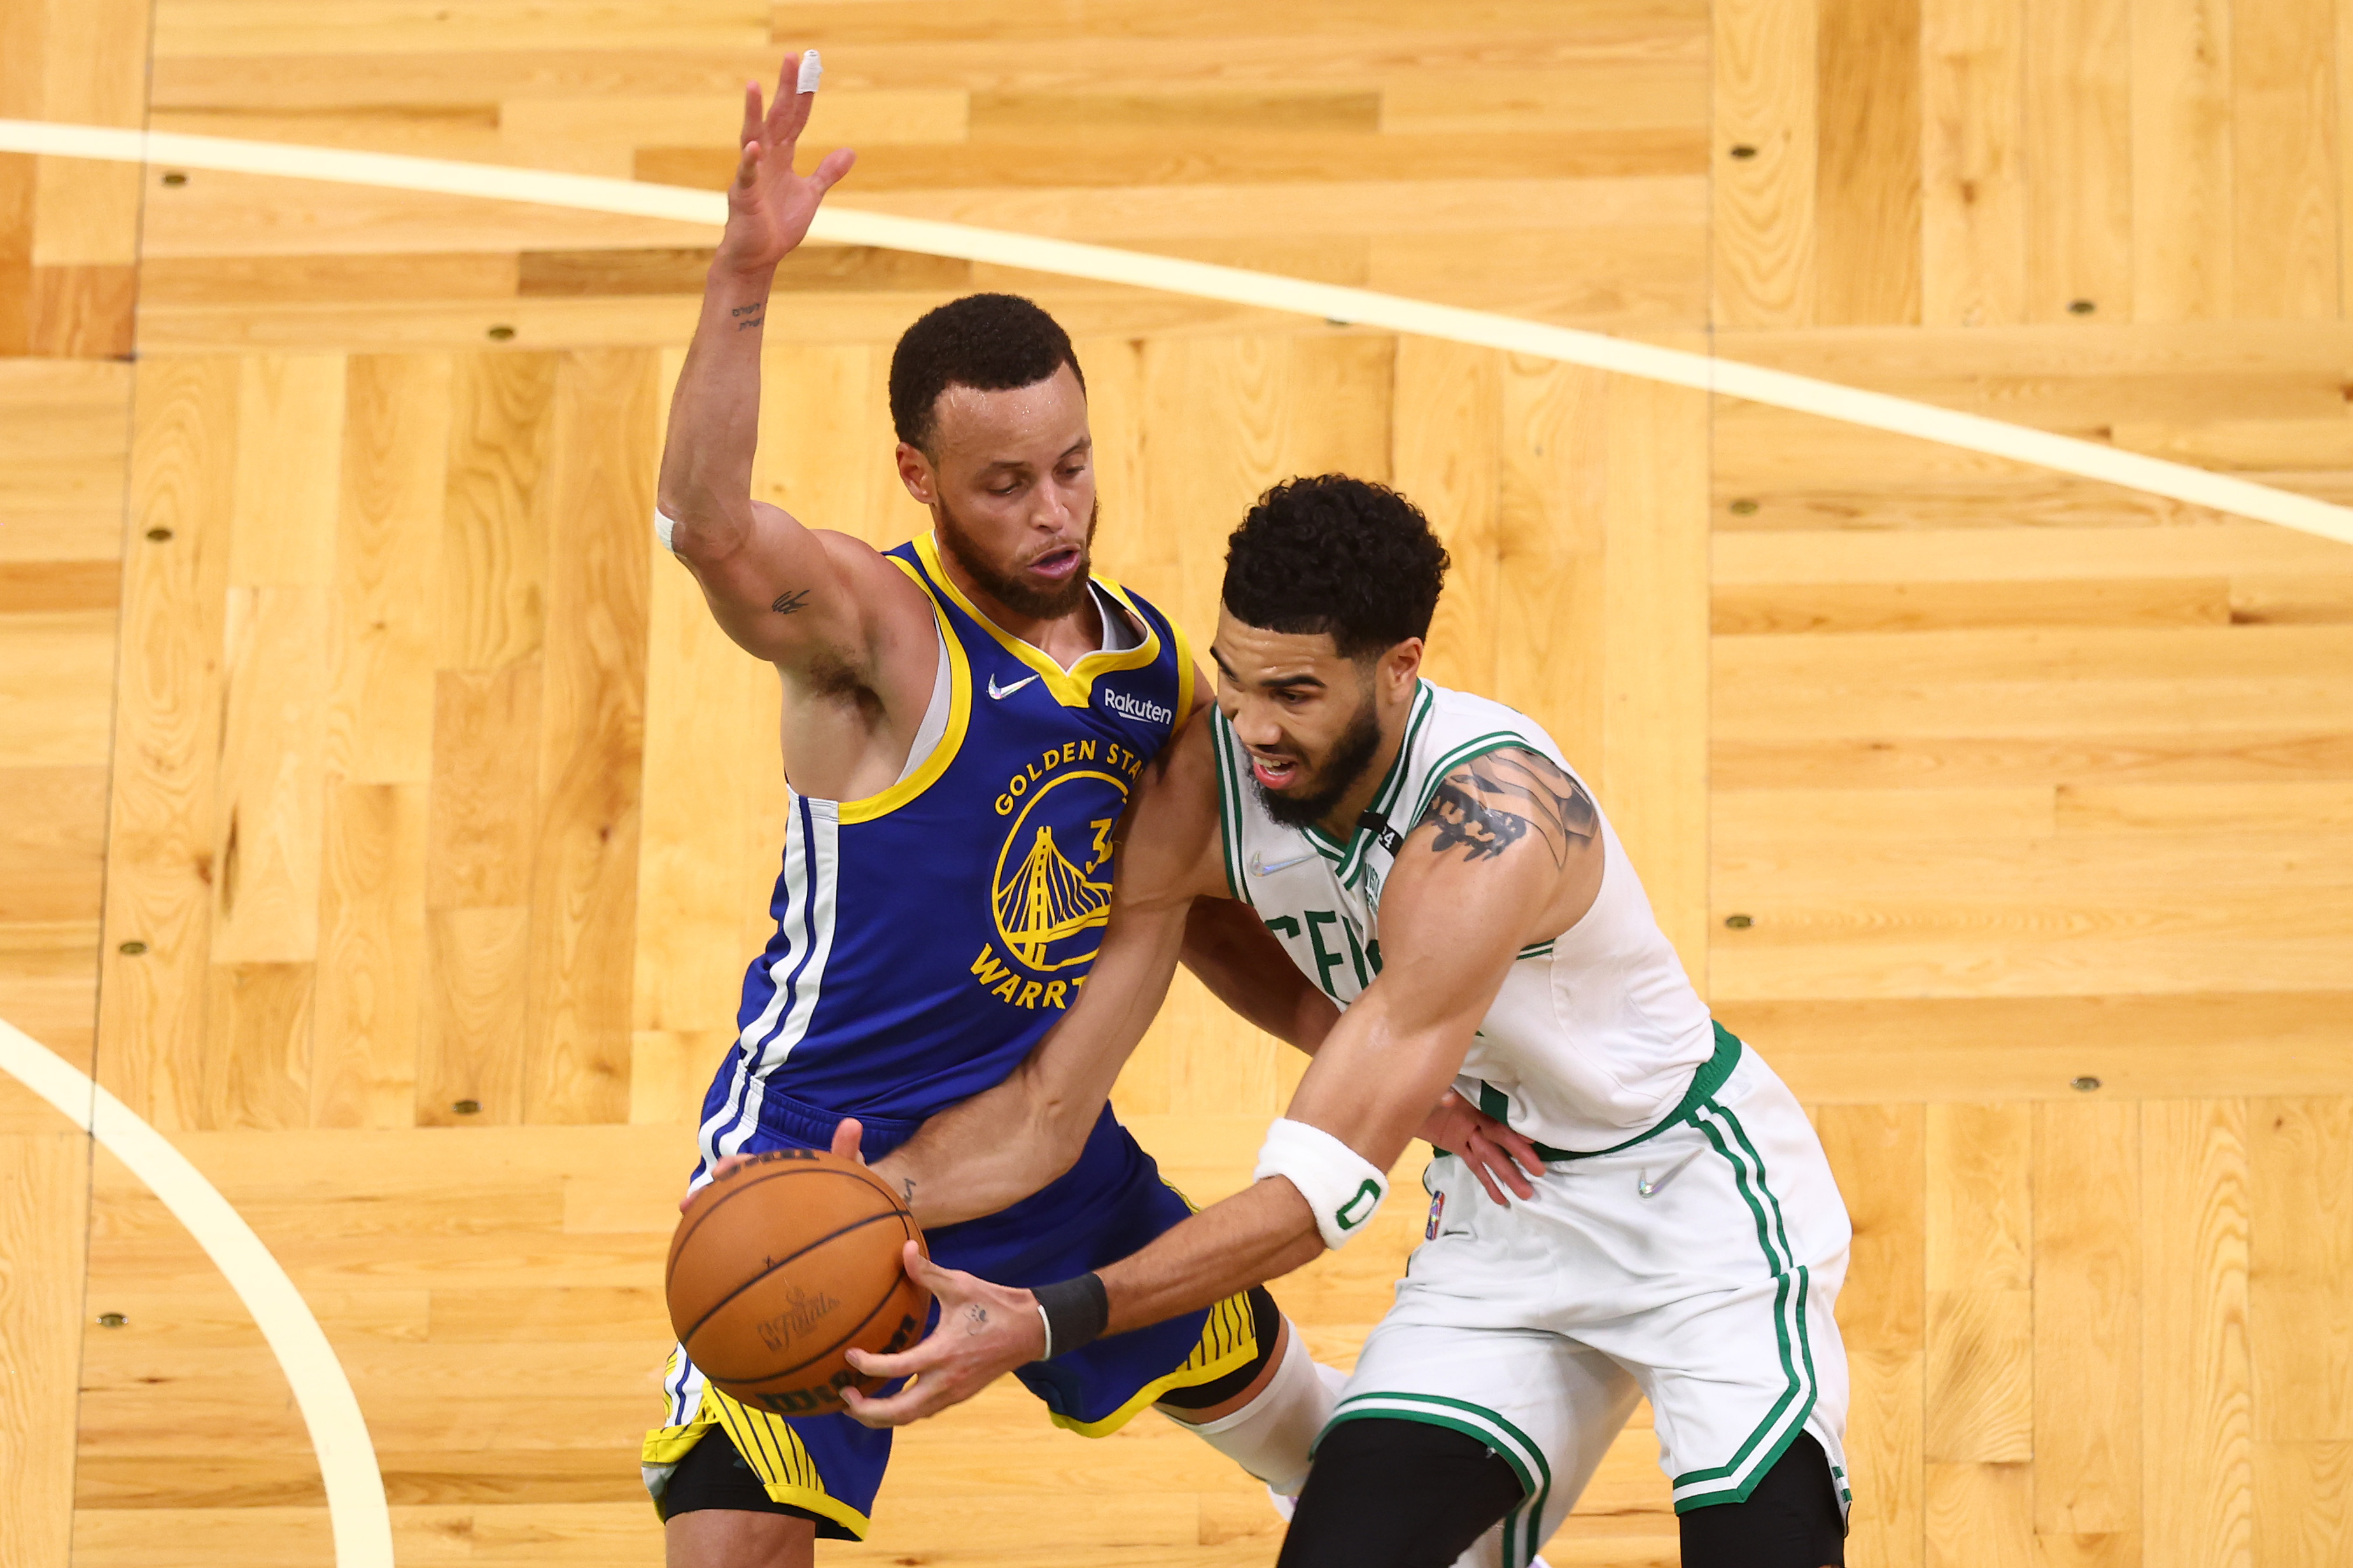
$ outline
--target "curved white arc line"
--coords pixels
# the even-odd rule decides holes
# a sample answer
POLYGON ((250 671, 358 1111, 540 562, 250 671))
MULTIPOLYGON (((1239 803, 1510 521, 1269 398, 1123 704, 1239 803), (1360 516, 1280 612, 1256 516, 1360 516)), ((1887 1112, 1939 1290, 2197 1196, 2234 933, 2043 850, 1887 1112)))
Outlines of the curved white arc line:
POLYGON ((264 1244, 208 1179, 155 1129, 94 1080, 6 1021, 0 1019, 0 1068, 16 1077, 111 1151, 152 1190, 200 1245, 241 1300, 277 1357, 305 1420, 318 1460, 327 1499, 337 1568, 392 1568, 394 1554, 388 1506, 370 1434, 340 1361, 301 1293, 264 1244))
MULTIPOLYGON (((2353 509, 2232 476, 1965 412, 1736 361, 1377 292, 1093 245, 833 205, 821 210, 809 231, 814 238, 974 260, 1357 323, 1544 358, 1714 393, 2002 458, 2353 543, 2353 509)), ((164 161, 194 167, 531 203, 714 226, 725 221, 724 194, 616 179, 384 153, 41 121, 0 120, 0 149, 113 161, 164 161)))

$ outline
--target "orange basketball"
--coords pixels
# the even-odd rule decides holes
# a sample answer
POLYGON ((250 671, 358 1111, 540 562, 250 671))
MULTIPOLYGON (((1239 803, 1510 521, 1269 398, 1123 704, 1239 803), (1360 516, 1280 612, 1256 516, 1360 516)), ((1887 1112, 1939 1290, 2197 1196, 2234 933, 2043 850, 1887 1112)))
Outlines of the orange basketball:
POLYGON ((853 1384, 869 1393, 879 1384, 850 1369, 846 1355, 852 1347, 881 1354, 904 1350, 922 1337, 931 1297, 902 1270, 901 1247, 922 1235, 906 1206, 861 1164, 813 1150, 780 1150, 759 1153, 694 1194, 674 1235, 666 1272, 666 1294, 673 1328, 694 1364, 720 1389, 746 1405, 791 1416, 840 1409, 840 1389, 853 1384))

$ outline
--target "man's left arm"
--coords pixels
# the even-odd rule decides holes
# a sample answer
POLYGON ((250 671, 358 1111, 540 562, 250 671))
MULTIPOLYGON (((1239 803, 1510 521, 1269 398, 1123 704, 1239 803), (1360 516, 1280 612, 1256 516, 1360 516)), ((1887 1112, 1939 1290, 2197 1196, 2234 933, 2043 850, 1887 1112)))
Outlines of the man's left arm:
MULTIPOLYGON (((1188 1218, 1131 1257, 1099 1271, 1103 1313, 1096 1332, 1123 1332, 1210 1304, 1296 1268, 1359 1231, 1386 1190, 1386 1173, 1461 1064, 1472 1038, 1522 945, 1542 930, 1564 931, 1588 909, 1601 876, 1598 815, 1573 778, 1532 752, 1478 759, 1442 782, 1430 808, 1400 849, 1381 901, 1385 971, 1344 1013, 1317 1051, 1284 1118, 1272 1128, 1254 1185, 1188 1218)), ((921 1373, 916 1384, 885 1400, 846 1394, 854 1415, 872 1426, 904 1425, 965 1399, 1001 1373, 1049 1352, 1037 1295, 934 1267, 909 1249, 908 1270, 942 1300, 942 1328, 900 1356, 851 1355, 860 1372, 890 1379, 921 1373)))

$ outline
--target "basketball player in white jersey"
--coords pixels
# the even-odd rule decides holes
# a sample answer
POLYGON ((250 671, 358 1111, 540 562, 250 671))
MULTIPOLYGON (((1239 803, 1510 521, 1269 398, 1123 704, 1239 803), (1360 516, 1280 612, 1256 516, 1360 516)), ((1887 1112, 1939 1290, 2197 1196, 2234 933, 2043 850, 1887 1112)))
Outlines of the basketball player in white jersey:
POLYGON ((1250 904, 1303 974, 1344 1008, 1261 1152, 1253 1184, 1109 1268, 1024 1291, 931 1267, 910 1247, 907 1265, 943 1301, 943 1329, 904 1354, 852 1358, 862 1372, 918 1380, 892 1397, 849 1400, 861 1420, 897 1425, 955 1403, 1002 1372, 1279 1276, 1360 1234, 1430 1098, 1451 1084, 1535 1143, 1545 1163, 1529 1201, 1487 1204, 1460 1159, 1431 1163, 1427 1235, 1325 1428, 1281 1561, 1284 1568, 1433 1568, 1501 1521, 1508 1568, 1525 1563, 1567 1512, 1640 1396, 1647 1394, 1693 1568, 1817 1568, 1843 1562, 1845 1361, 1831 1309, 1847 1264, 1850 1224, 1823 1154, 1799 1106, 1762 1059, 1712 1020, 1682 969, 1606 816, 1540 726, 1504 706, 1419 679, 1423 643, 1448 561, 1419 510, 1386 488, 1333 476, 1271 490, 1232 537, 1216 651, 1218 705, 1167 748, 1134 810, 1105 943, 1083 1001, 1003 1085, 937 1117, 877 1170, 916 1191, 954 1186, 953 1212, 998 1207, 1057 1172, 1162 996, 1197 900, 1250 904))
MULTIPOLYGON (((837 150, 803 177, 792 163, 817 88, 815 56, 788 65, 771 106, 747 89, 740 166, 696 332, 674 396, 656 524, 730 637, 783 677, 783 742, 794 806, 776 900, 777 934, 746 973, 741 1034, 707 1096, 696 1182, 724 1159, 759 1149, 825 1142, 842 1116, 863 1118, 863 1148, 879 1157, 934 1111, 991 1086, 1018 1064, 1084 980, 1103 910, 1058 941, 1020 947, 988 924, 991 864, 1027 832, 1085 845, 1088 816, 1114 820, 1135 773, 1183 720, 1203 685, 1181 632, 1145 601, 1090 574, 1095 488, 1083 376, 1066 334, 1030 301, 980 294, 940 307, 908 330, 892 361, 899 477, 933 517, 932 534, 884 553, 850 536, 818 531, 750 495, 765 308, 774 275, 852 158, 837 150), (1015 821, 999 804, 1008 780, 1032 810, 1015 821), (1100 753, 1118 762, 1058 770, 1056 759, 1100 753)), ((663 1416, 640 1450, 673 1566, 802 1568, 818 1539, 863 1536, 891 1444, 838 1412, 754 1409, 710 1386, 681 1350, 665 1373, 663 1416)), ((1060 1425, 1103 1436, 1153 1405, 1280 1489, 1295 1491, 1334 1394, 1263 1290, 1251 1289, 1186 1325, 1113 1340, 1038 1375, 1032 1386, 1060 1425)), ((1045 1260, 1082 1251, 1109 1263, 1188 1212, 1125 1131, 1106 1116, 1090 1137, 1091 1160, 1019 1212, 975 1229, 917 1207, 935 1243, 978 1269, 1069 1268, 1045 1260)), ((1321 1035, 1332 1005, 1277 964, 1236 967, 1263 930, 1204 926, 1188 956, 1221 993, 1276 1033, 1321 1035)), ((1476 1112, 1458 1101, 1432 1121, 1484 1148, 1476 1112)), ((1109 846, 1101 842, 1085 869, 1108 879, 1109 846)))

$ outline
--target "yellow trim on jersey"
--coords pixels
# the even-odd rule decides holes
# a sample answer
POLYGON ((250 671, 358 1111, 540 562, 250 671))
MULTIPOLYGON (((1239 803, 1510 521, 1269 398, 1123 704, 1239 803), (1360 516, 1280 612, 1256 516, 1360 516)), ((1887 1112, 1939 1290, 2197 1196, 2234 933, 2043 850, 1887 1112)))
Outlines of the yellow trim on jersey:
POLYGON ((826 1492, 821 1475, 801 1439, 785 1418, 751 1408, 707 1384, 693 1419, 683 1426, 649 1430, 641 1447, 641 1464, 675 1465, 700 1441, 707 1439, 713 1426, 720 1429, 759 1479, 772 1501, 821 1514, 863 1540, 871 1528, 869 1516, 826 1492))
MULTIPOLYGON (((1196 664, 1189 640, 1180 626, 1170 616, 1169 621, 1174 645, 1174 653, 1179 670, 1177 716, 1172 726, 1172 733, 1182 730, 1194 712, 1196 664)), ((1123 596, 1123 602, 1134 605, 1123 596)))
POLYGON ((1050 1411, 1053 1424, 1092 1438, 1111 1436, 1171 1390, 1211 1382, 1249 1364, 1259 1353, 1253 1317, 1246 1290, 1210 1307, 1198 1341, 1184 1366, 1145 1385, 1109 1415, 1091 1423, 1050 1411))
POLYGON ((878 794, 854 801, 838 803, 838 821, 846 824, 874 820, 916 798, 948 769, 959 751, 968 730, 972 695, 968 658, 944 610, 927 591, 921 574, 901 557, 885 557, 910 577, 931 603, 942 644, 950 667, 951 707, 946 725, 931 754, 914 773, 878 794))
POLYGON ((1149 667, 1160 654, 1160 640, 1150 622, 1136 612, 1115 584, 1099 576, 1092 580, 1115 596, 1134 616, 1145 639, 1139 647, 1115 653, 1099 651, 1083 656, 1066 671, 1039 649, 1004 631, 968 599, 942 567, 935 538, 928 533, 913 541, 925 569, 944 592, 1008 651, 1036 672, 1045 687, 1063 707, 1085 709, 1092 706, 1092 685, 1099 676, 1149 667))

